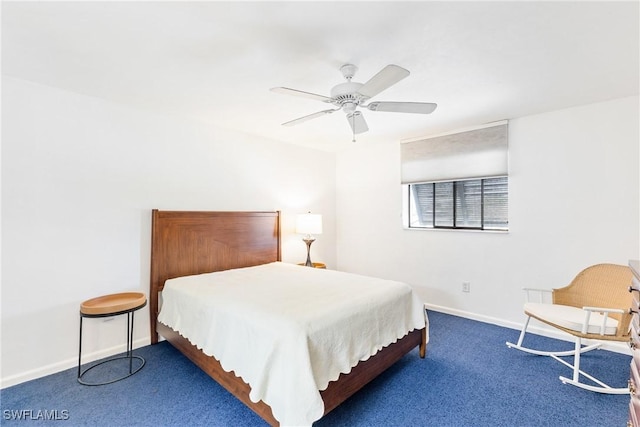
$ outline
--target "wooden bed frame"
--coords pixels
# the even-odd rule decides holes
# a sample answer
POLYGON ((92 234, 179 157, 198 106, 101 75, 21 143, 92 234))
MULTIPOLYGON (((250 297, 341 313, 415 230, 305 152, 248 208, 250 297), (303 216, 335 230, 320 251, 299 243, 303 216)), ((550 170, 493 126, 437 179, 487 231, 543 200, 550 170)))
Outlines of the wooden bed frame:
MULTIPOLYGON (((160 211, 154 208, 152 215, 151 271, 149 300, 150 308, 151 343, 156 344, 160 334, 199 367, 271 425, 280 425, 274 417, 270 407, 262 401, 255 403, 249 399, 250 386, 232 372, 224 372, 218 360, 205 354, 177 332, 157 321, 159 305, 158 296, 167 279, 183 276, 258 265, 281 260, 280 212, 209 212, 187 211, 160 211)), ((420 356, 424 358, 426 351, 426 328, 412 331, 399 340, 380 351, 375 355, 355 366, 349 374, 342 374, 321 392, 326 414, 348 398, 414 348, 419 346, 420 356)))

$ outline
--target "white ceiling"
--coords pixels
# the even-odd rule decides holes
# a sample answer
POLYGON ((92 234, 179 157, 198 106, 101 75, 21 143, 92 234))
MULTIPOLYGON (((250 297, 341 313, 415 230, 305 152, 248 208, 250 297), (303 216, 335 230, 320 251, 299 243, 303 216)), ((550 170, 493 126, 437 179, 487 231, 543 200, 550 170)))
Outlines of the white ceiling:
POLYGON ((437 102, 439 108, 431 115, 404 114, 364 111, 370 131, 357 137, 357 144, 369 144, 415 138, 494 121, 639 94, 639 2, 415 2, 153 2, 2 2, 2 70, 3 74, 164 113, 186 116, 250 134, 326 150, 337 150, 351 146, 351 130, 341 111, 292 127, 282 127, 281 123, 328 108, 326 104, 313 100, 271 93, 269 87, 284 86, 328 96, 331 87, 344 81, 338 67, 347 62, 360 67, 353 81, 364 82, 390 62, 411 70, 411 75, 372 100, 437 102))

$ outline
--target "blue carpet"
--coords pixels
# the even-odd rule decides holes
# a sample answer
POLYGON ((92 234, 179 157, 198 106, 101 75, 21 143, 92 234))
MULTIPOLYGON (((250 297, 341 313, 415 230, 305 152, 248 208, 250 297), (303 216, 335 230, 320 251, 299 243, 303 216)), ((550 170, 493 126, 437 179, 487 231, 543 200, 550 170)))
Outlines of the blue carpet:
MULTIPOLYGON (((518 331, 430 311, 431 338, 425 359, 420 359, 417 350, 413 351, 362 390, 317 423, 317 427, 342 426, 583 426, 622 426, 626 424, 629 399, 627 395, 600 395, 560 383, 558 375, 570 376, 570 369, 551 359, 530 355, 505 347, 505 340, 517 341, 518 331)), ((20 426, 261 426, 267 424, 167 343, 163 343, 134 350, 146 359, 146 366, 132 377, 107 386, 87 387, 76 383, 76 368, 0 390, 1 424, 20 426), (27 420, 12 419, 19 414, 26 416, 27 420)), ((630 356, 599 350, 583 356, 582 367, 614 386, 625 386, 629 375, 630 356)), ((524 344, 557 348, 571 348, 572 344, 532 335, 524 344)))

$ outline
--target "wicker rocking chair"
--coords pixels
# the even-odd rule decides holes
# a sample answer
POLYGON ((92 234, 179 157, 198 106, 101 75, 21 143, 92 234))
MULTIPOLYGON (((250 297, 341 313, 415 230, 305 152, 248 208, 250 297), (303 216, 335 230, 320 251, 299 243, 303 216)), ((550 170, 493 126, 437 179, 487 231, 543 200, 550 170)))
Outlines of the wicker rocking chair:
POLYGON ((520 334, 517 344, 506 342, 508 347, 534 354, 551 357, 574 370, 572 378, 559 377, 562 382, 595 392, 610 394, 629 394, 628 388, 614 388, 580 370, 580 354, 602 347, 603 341, 629 341, 632 297, 629 290, 632 278, 631 270, 626 266, 611 264, 599 264, 587 268, 578 274, 568 286, 554 290, 526 289, 528 300, 536 292, 539 297, 538 302, 527 302, 523 307, 527 318, 520 334), (529 322, 531 317, 569 334, 575 338, 575 346, 573 350, 556 352, 531 349, 522 345, 529 322), (544 303, 543 293, 551 293, 553 303, 544 303), (573 365, 560 357, 564 356, 574 356, 573 365), (582 346, 582 339, 596 340, 597 342, 582 346), (581 381, 581 377, 590 380, 594 385, 581 381))

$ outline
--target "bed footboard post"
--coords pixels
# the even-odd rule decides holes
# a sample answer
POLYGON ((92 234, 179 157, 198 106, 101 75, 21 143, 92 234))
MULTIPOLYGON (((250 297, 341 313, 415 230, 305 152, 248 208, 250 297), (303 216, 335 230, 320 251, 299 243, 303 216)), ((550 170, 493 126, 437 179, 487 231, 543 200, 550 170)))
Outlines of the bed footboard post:
MULTIPOLYGON (((158 344, 159 338, 157 331, 157 327, 156 322, 157 314, 156 312, 154 316, 153 312, 150 317, 150 340, 152 345, 158 344)), ((150 311, 152 310, 150 307, 150 311)))
POLYGON ((421 343, 419 347, 419 352, 420 358, 425 358, 426 354, 426 344, 427 346, 426 339, 426 327, 422 330, 421 337, 422 335, 421 343))

